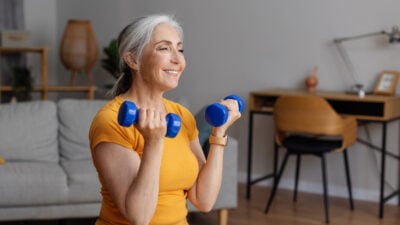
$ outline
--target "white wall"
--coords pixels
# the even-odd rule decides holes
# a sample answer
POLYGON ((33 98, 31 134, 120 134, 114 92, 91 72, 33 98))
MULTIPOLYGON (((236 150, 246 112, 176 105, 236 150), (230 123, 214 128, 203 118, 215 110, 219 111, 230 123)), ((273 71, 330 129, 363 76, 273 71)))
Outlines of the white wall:
MULTIPOLYGON (((330 1, 308 0, 299 1, 281 0, 261 0, 245 1, 235 0, 205 1, 185 0, 143 1, 71 0, 49 1, 40 1, 26 1, 29 5, 46 4, 48 10, 40 10, 26 9, 32 20, 28 25, 36 29, 44 15, 56 20, 56 24, 46 21, 46 31, 37 34, 41 40, 41 34, 52 36, 46 37, 51 45, 58 41, 68 18, 86 18, 91 20, 100 46, 105 46, 133 17, 159 12, 175 14, 183 26, 185 34, 184 44, 187 66, 179 88, 167 95, 172 98, 183 98, 188 102, 192 111, 196 112, 203 106, 234 92, 242 96, 248 101, 248 92, 255 90, 281 87, 286 88, 304 88, 304 80, 315 65, 319 66, 319 90, 346 90, 352 83, 352 79, 346 75, 346 70, 332 42, 334 38, 379 31, 384 29, 389 31, 393 25, 399 25, 400 15, 397 11, 400 6, 400 2, 393 0, 342 0, 330 1)), ((384 37, 374 37, 366 39, 344 43, 362 83, 371 90, 380 71, 387 69, 400 70, 400 45, 387 45, 384 37)), ((378 162, 374 152, 359 144, 350 149, 351 170, 355 197, 377 201, 379 189, 378 162)), ((272 170, 272 119, 264 116, 257 116, 255 121, 254 154, 254 177, 272 170)), ((247 162, 248 116, 247 111, 241 120, 231 129, 230 134, 240 140, 239 174, 244 183, 247 162)), ((330 191, 332 195, 346 195, 342 157, 338 154, 328 158, 330 191)), ((305 158, 300 188, 303 190, 320 192, 320 163, 318 159, 305 158)), ((389 125, 390 147, 398 148, 398 123, 389 125)), ((107 83, 113 80, 98 66, 94 71, 97 84, 107 83)), ((58 82, 67 82, 68 72, 54 59, 52 67, 57 67, 58 82)), ((396 178, 397 164, 390 160, 388 188, 397 182, 396 178)), ((380 126, 375 125, 367 127, 375 144, 380 145, 380 126)), ((291 187, 293 177, 290 173, 291 167, 283 181, 283 186, 291 187)), ((366 131, 361 129, 360 136, 366 137, 366 131)))
MULTIPOLYGON (((49 84, 57 84, 57 76, 56 78, 57 70, 56 65, 58 61, 57 59, 58 55, 57 48, 57 38, 56 40, 57 30, 56 28, 57 24, 57 20, 56 1, 52 0, 38 0, 34 1, 24 1, 24 9, 25 23, 26 29, 30 31, 31 35, 31 41, 32 45, 41 47, 46 45, 49 49, 48 64, 48 70, 49 84)), ((40 55, 30 54, 29 53, 28 58, 31 63, 28 63, 31 65, 40 64, 40 55)), ((40 82, 40 67, 31 66, 32 71, 32 75, 35 78, 36 82, 40 82)))

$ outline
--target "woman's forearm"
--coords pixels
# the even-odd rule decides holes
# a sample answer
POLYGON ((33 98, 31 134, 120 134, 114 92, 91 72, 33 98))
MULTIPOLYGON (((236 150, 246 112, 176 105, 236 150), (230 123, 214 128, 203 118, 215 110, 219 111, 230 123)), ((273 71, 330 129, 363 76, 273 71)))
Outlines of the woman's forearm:
POLYGON ((156 208, 159 190, 159 182, 160 170, 162 154, 162 148, 163 144, 149 145, 145 146, 143 151, 143 155, 137 175, 129 189, 126 196, 125 208, 128 219, 132 224, 148 224, 152 217, 156 208))
POLYGON ((209 153, 206 162, 200 170, 196 185, 196 195, 195 197, 196 201, 196 205, 199 210, 207 212, 211 210, 215 203, 221 186, 223 169, 223 162, 224 146, 217 145, 211 144, 209 153))

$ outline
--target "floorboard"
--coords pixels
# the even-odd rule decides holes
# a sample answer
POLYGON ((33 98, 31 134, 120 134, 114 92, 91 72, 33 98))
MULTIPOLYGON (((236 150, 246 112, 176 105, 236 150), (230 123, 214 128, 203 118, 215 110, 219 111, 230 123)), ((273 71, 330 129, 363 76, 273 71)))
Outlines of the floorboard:
MULTIPOLYGON (((245 199, 245 184, 239 184, 239 205, 237 209, 230 210, 229 215, 229 225, 264 225, 268 224, 275 225, 316 225, 325 224, 325 218, 322 195, 306 193, 298 193, 297 202, 293 202, 293 191, 279 189, 272 204, 268 214, 263 214, 270 191, 270 188, 257 186, 252 186, 252 196, 250 200, 245 199)), ((330 225, 400 225, 400 207, 393 205, 385 205, 385 215, 383 219, 378 219, 378 203, 374 202, 358 201, 354 201, 355 207, 354 211, 350 211, 349 203, 347 198, 336 198, 330 197, 330 225)), ((196 214, 190 215, 190 225, 196 225, 217 224, 217 212, 212 212, 207 214, 196 214)))
MULTIPOLYGON (((265 205, 270 192, 270 188, 258 186, 252 186, 252 197, 249 201, 245 197, 245 184, 239 184, 239 191, 238 195, 239 203, 238 208, 229 211, 229 225, 264 225, 268 224, 275 225, 324 225, 324 211, 322 195, 306 193, 298 193, 297 203, 292 201, 292 191, 279 189, 270 210, 269 214, 264 214, 265 205)), ((378 219, 378 203, 374 202, 359 201, 355 201, 355 210, 351 211, 349 207, 348 199, 330 197, 330 225, 400 225, 400 207, 395 205, 385 205, 385 215, 383 219, 378 219)), ((89 219, 73 219, 58 221, 28 221, 6 222, 0 222, 0 225, 93 225, 95 221, 94 217, 89 219)), ((190 213, 188 217, 190 225, 217 225, 217 212, 211 212, 206 214, 202 213, 190 213)))

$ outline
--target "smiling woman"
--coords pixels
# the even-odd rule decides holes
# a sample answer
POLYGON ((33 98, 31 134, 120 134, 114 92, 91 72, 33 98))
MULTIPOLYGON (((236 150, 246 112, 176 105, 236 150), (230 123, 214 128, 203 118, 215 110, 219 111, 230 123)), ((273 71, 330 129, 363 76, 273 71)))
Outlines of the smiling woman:
MULTIPOLYGON (((206 161, 199 139, 199 132, 196 126, 196 120, 189 110, 183 106, 164 97, 164 93, 176 88, 186 65, 183 49, 183 39, 182 27, 169 15, 152 15, 139 18, 124 28, 119 35, 117 43, 122 73, 112 89, 113 99, 99 110, 92 122, 89 134, 91 150, 94 164, 97 170, 102 188, 102 207, 96 225, 114 224, 187 225, 187 199, 200 211, 209 212, 215 203, 221 186, 224 146, 211 143, 206 161), (126 100, 136 103, 138 118, 133 127, 122 127, 117 122, 119 108, 126 100), (167 125, 166 117, 171 112, 181 117, 181 128, 175 138, 166 138, 167 125)), ((224 125, 212 128, 212 137, 223 138, 229 127, 241 116, 235 100, 225 100, 220 103, 229 109, 228 120, 224 125)))

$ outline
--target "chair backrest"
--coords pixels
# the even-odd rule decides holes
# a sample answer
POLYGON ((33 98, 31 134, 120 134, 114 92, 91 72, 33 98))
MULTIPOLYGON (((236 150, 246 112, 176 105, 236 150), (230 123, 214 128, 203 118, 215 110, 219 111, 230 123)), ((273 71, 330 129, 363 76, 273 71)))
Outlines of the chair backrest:
POLYGON ((324 98, 312 95, 305 95, 303 96, 283 96, 279 97, 274 106, 274 118, 276 130, 282 139, 288 132, 324 135, 343 135, 343 118, 338 114, 336 112, 324 98))

